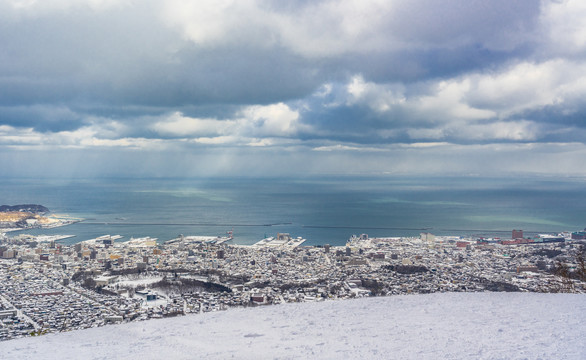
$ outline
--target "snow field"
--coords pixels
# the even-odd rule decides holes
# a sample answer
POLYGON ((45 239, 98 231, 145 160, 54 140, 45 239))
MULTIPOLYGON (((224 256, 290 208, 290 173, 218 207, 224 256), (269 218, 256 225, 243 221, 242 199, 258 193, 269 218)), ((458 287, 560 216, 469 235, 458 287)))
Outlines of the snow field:
POLYGON ((305 358, 328 359, 586 359, 586 295, 521 293, 444 293, 439 294, 384 297, 314 303, 288 304, 255 308, 239 308, 226 311, 102 327, 39 337, 0 342, 1 359, 196 359, 301 359, 305 358))

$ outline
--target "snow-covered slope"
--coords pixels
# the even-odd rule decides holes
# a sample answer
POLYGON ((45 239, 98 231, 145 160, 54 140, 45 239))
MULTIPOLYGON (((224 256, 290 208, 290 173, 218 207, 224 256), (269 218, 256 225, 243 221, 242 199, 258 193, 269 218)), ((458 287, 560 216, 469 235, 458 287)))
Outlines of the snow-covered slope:
POLYGON ((447 293, 442 294, 401 296, 315 303, 288 304, 258 308, 234 309, 222 312, 118 325, 33 338, 18 339, 0 343, 0 359, 179 359, 213 358, 224 359, 306 358, 335 359, 447 359, 586 359, 586 296, 566 294, 504 293, 447 293))

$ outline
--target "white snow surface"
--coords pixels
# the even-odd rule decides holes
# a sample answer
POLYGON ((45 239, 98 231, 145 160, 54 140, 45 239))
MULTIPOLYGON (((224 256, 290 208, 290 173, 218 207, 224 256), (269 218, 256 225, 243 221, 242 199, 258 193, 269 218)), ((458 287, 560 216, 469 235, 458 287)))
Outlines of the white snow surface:
POLYGON ((439 294, 383 297, 232 309, 226 311, 108 326, 84 330, 0 342, 0 359, 10 359, 237 359, 493 359, 586 359, 586 295, 565 294, 509 293, 445 293, 439 294))

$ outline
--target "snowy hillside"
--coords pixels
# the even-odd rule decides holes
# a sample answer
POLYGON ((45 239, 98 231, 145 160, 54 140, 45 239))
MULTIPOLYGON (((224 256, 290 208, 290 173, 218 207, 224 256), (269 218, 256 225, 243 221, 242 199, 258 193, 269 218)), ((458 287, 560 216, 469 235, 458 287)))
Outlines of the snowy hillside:
POLYGON ((458 359, 586 359, 586 295, 518 293, 448 293, 443 294, 401 296, 315 303, 288 304, 258 308, 234 309, 222 312, 110 326, 40 337, 0 342, 0 358, 5 359, 182 359, 209 358, 228 359, 302 358, 339 359, 343 358, 382 359, 458 359))

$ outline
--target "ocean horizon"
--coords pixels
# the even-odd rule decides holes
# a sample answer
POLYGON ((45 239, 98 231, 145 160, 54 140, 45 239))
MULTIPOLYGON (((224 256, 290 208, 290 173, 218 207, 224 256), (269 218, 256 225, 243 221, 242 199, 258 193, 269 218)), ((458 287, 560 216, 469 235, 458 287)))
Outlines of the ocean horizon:
POLYGON ((0 203, 10 205, 32 203, 46 206, 55 214, 85 219, 79 223, 52 229, 33 229, 11 233, 75 235, 60 242, 71 244, 109 234, 124 236, 119 241, 148 236, 157 238, 162 242, 184 235, 224 236, 229 229, 234 231, 234 244, 250 245, 265 237, 283 233, 307 239, 305 245, 344 245, 351 235, 365 233, 371 236, 418 236, 422 231, 438 235, 477 236, 509 238, 512 229, 522 229, 527 234, 582 230, 586 225, 586 181, 582 178, 525 177, 521 178, 489 178, 476 176, 444 177, 382 176, 321 176, 298 178, 200 178, 178 179, 4 179, 0 192, 0 203))

